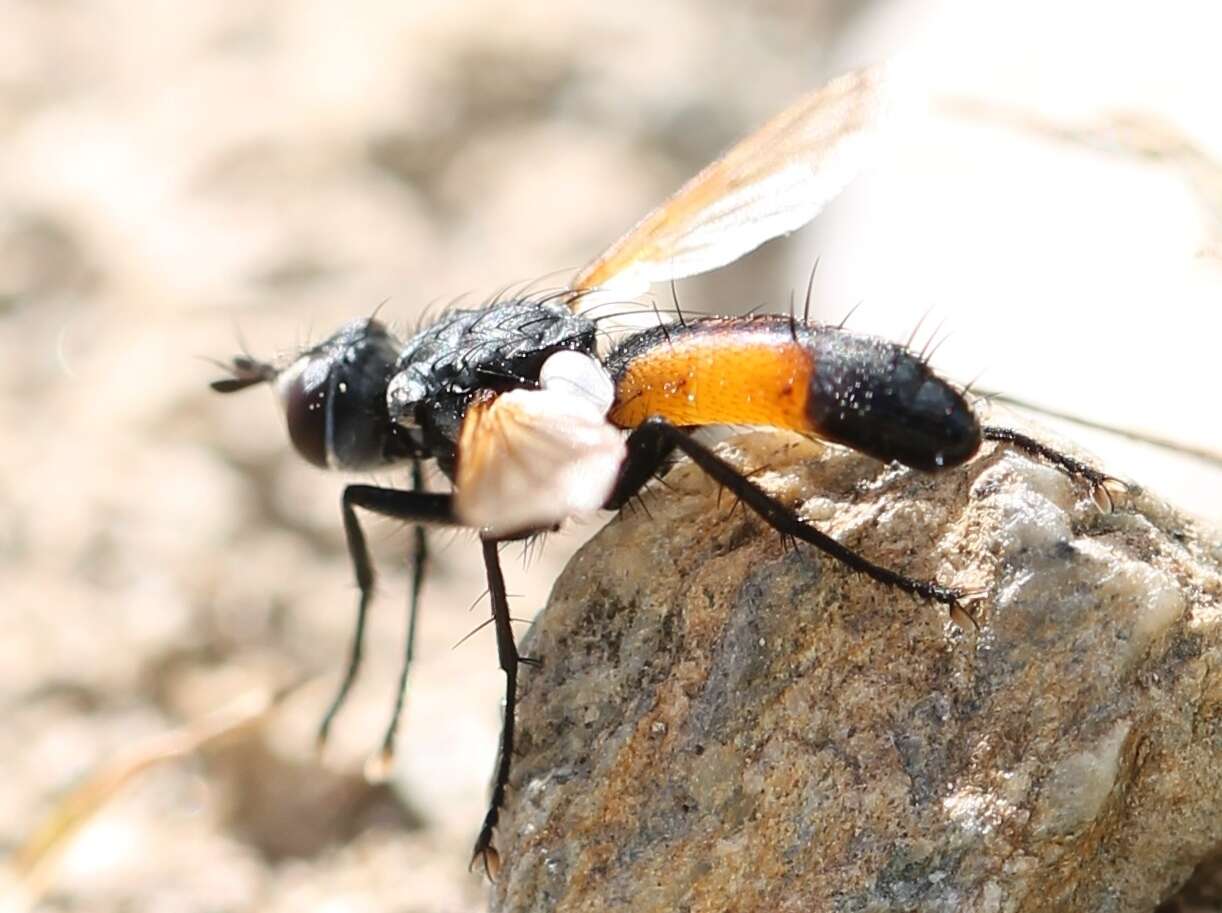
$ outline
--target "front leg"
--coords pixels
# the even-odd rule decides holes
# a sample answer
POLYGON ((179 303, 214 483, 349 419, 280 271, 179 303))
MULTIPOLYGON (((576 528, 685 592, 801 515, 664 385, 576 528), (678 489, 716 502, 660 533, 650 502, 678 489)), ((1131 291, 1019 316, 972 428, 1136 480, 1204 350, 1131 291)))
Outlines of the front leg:
POLYGON ((363 644, 368 608, 374 588, 375 576, 365 537, 355 510, 360 508, 376 514, 417 524, 417 544, 408 637, 399 694, 393 716, 383 743, 383 754, 387 755, 399 715, 402 691, 411 654, 418 593, 423 571, 423 533, 418 524, 460 526, 450 495, 363 485, 350 485, 344 489, 341 505, 346 541, 358 588, 357 616, 347 665, 339 687, 320 724, 317 741, 320 750, 325 744, 333 721, 346 699, 359 671, 363 656, 363 644))
MULTIPOLYGON (((413 660, 420 601, 428 560, 428 543, 424 525, 414 522, 411 529, 412 540, 410 550, 411 579, 408 602, 407 627, 404 650, 392 713, 384 734, 378 764, 378 779, 382 779, 392 766, 394 749, 398 726, 404 705, 409 671, 413 660)), ((418 459, 412 463, 412 491, 424 492, 424 479, 422 465, 418 459)))

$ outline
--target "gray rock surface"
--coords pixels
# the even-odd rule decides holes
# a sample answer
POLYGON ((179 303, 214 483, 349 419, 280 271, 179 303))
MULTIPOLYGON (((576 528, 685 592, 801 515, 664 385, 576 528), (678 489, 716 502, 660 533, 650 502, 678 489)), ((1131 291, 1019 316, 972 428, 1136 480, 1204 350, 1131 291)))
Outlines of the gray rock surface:
POLYGON ((1221 548, 1185 517, 1139 491, 1110 515, 1097 510, 1085 486, 1008 448, 987 446, 969 466, 937 476, 915 474, 795 438, 760 433, 723 444, 723 452, 825 530, 888 566, 955 585, 987 588, 978 632, 955 625, 943 610, 881 587, 804 546, 792 547, 685 463, 591 541, 570 564, 523 648, 544 663, 525 672, 513 788, 497 839, 503 866, 494 894, 494 910, 1150 911, 1222 841, 1221 548))

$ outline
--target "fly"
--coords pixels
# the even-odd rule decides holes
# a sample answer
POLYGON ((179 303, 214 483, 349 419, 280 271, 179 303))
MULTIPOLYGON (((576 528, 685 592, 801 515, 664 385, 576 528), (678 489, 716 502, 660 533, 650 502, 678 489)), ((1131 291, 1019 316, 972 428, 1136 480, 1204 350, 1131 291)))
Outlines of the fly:
POLYGON ((553 530, 575 514, 622 507, 674 457, 683 454, 781 533, 807 543, 878 583, 944 606, 958 619, 968 618, 976 593, 882 567, 823 533, 692 436, 695 427, 716 424, 768 426, 798 431, 921 471, 936 472, 970 461, 984 440, 1007 442, 1090 484, 1098 502, 1108 508, 1119 482, 1012 429, 981 425, 963 391, 935 374, 922 357, 904 346, 790 315, 691 318, 637 332, 600 355, 594 319, 582 312, 595 297, 633 298, 657 283, 711 271, 808 222, 850 180, 879 136, 890 90, 884 68, 853 72, 800 99, 714 161, 579 272, 565 291, 498 301, 484 308, 453 310, 404 341, 374 318, 353 321, 282 369, 241 355, 231 362, 230 376, 211 385, 224 394, 267 382, 279 393, 293 445, 303 458, 322 468, 369 471, 400 463, 410 468, 407 489, 351 484, 342 493, 342 523, 359 590, 355 630, 345 674, 318 731, 322 742, 358 671, 374 574, 357 510, 412 523, 413 562, 408 631, 398 692, 382 744, 382 761, 390 761, 411 657, 427 552, 424 526, 471 527, 479 532, 500 664, 506 678, 504 721, 491 803, 473 850, 492 874, 498 865, 493 839, 513 757, 517 673, 523 662, 513 637, 498 545, 553 530), (453 486, 445 493, 424 491, 422 465, 434 461, 453 486))

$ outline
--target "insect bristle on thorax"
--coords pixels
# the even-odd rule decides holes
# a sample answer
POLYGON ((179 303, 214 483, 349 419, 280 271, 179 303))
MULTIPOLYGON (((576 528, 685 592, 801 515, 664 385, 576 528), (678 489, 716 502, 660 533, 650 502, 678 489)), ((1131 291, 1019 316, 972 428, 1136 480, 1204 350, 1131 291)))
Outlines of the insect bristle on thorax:
MULTIPOLYGON (((922 356, 896 343, 789 316, 695 317, 643 329, 601 347, 596 305, 607 300, 632 301, 651 285, 713 270, 812 219, 878 146, 890 91, 885 67, 849 74, 800 99, 709 165, 583 269, 563 291, 500 298, 483 307, 450 309, 401 340, 374 317, 353 321, 282 369, 242 355, 214 388, 226 393, 267 382, 278 391, 294 447, 319 467, 354 470, 407 466, 407 488, 354 484, 343 490, 343 523, 360 595, 351 659, 319 732, 323 740, 356 675, 374 575, 357 509, 413 524, 413 581, 403 679, 410 659, 426 556, 425 525, 466 527, 478 530, 506 690, 504 727, 490 807, 474 852, 495 870, 494 834, 512 763, 519 656, 512 632, 498 545, 554 529, 576 514, 621 507, 675 457, 684 456, 780 532, 807 543, 880 584, 946 607, 954 618, 974 624, 970 608, 978 593, 882 567, 820 532, 689 433, 711 423, 789 428, 927 473, 946 470, 969 461, 985 439, 1006 442, 1055 465, 1109 497, 1122 491, 1115 479, 1017 432, 982 425, 963 390, 937 375, 922 356), (448 492, 424 491, 422 465, 434 462, 453 485, 448 492)), ((384 761, 390 759, 403 699, 401 686, 381 745, 384 761)))

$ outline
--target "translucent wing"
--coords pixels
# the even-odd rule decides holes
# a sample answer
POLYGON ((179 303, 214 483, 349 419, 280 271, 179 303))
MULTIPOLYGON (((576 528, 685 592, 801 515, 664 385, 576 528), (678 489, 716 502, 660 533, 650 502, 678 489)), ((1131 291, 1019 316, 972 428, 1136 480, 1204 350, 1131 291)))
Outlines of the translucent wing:
POLYGON ((625 455, 624 434, 605 420, 611 396, 610 382, 598 362, 578 353, 565 352, 552 357, 544 367, 541 390, 516 389, 468 408, 461 431, 455 483, 456 510, 462 522, 497 536, 556 526, 572 515, 600 509, 611 492, 625 455))
POLYGON ((809 222, 856 174, 875 145, 884 116, 887 80, 885 68, 871 68, 848 74, 797 101, 700 172, 581 271, 571 285, 577 291, 604 289, 629 298, 643 293, 650 284, 709 271, 733 261, 772 238, 791 232, 809 222))

